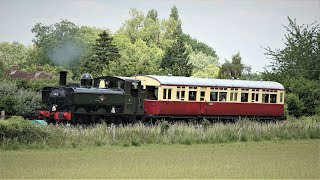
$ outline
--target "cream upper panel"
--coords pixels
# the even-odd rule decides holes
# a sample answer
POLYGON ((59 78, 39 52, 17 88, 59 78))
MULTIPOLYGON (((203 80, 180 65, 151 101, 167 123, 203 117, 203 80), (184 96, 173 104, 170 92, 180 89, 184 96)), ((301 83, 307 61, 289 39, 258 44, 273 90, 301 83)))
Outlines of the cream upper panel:
POLYGON ((159 81, 158 81, 153 78, 145 76, 136 76, 135 78, 141 81, 141 84, 145 90, 146 86, 158 86, 156 87, 160 86, 160 85, 159 81))

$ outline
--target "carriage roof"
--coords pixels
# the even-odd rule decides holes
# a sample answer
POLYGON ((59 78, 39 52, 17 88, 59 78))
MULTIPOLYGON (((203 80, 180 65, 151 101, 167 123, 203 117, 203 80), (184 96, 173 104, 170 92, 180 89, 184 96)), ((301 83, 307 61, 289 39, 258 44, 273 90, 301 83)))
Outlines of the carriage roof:
POLYGON ((227 79, 223 79, 201 78, 190 77, 174 76, 168 76, 148 75, 143 76, 146 77, 151 78, 159 82, 160 85, 164 85, 183 86, 195 86, 216 87, 226 87, 243 88, 247 88, 268 89, 276 89, 281 90, 285 89, 283 85, 277 82, 271 81, 253 81, 249 80, 227 79))

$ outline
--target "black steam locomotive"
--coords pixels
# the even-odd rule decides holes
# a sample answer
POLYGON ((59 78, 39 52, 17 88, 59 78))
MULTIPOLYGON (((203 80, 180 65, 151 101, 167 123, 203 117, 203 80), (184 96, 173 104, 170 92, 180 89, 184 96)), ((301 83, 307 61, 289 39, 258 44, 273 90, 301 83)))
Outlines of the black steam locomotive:
POLYGON ((76 84, 66 83, 67 71, 61 71, 60 74, 59 86, 55 87, 45 87, 42 91, 42 100, 44 105, 43 109, 39 111, 39 118, 45 119, 48 122, 69 122, 73 124, 86 124, 103 120, 127 122, 134 121, 138 118, 141 119, 144 112, 143 103, 146 96, 146 91, 141 88, 141 81, 126 77, 114 77, 106 76, 94 78, 89 74, 83 74, 80 81, 80 84, 76 84))

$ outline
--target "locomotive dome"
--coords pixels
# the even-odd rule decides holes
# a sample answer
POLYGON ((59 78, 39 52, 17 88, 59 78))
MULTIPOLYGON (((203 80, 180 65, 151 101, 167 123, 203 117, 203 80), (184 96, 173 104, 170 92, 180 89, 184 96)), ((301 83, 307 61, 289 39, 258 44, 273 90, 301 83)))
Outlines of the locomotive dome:
POLYGON ((86 73, 82 75, 80 80, 81 82, 81 87, 92 87, 93 81, 93 77, 88 73, 86 73))

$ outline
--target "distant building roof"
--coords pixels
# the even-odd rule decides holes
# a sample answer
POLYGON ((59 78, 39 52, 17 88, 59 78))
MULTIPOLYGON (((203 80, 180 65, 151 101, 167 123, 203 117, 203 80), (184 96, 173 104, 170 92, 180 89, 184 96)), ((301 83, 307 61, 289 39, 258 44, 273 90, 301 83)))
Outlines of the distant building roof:
POLYGON ((37 67, 37 72, 33 73, 25 72, 27 71, 18 70, 16 65, 14 65, 10 71, 6 73, 9 78, 14 79, 28 79, 26 80, 35 79, 44 79, 42 78, 52 79, 52 75, 48 73, 46 73, 42 71, 44 69, 41 67, 37 67))

